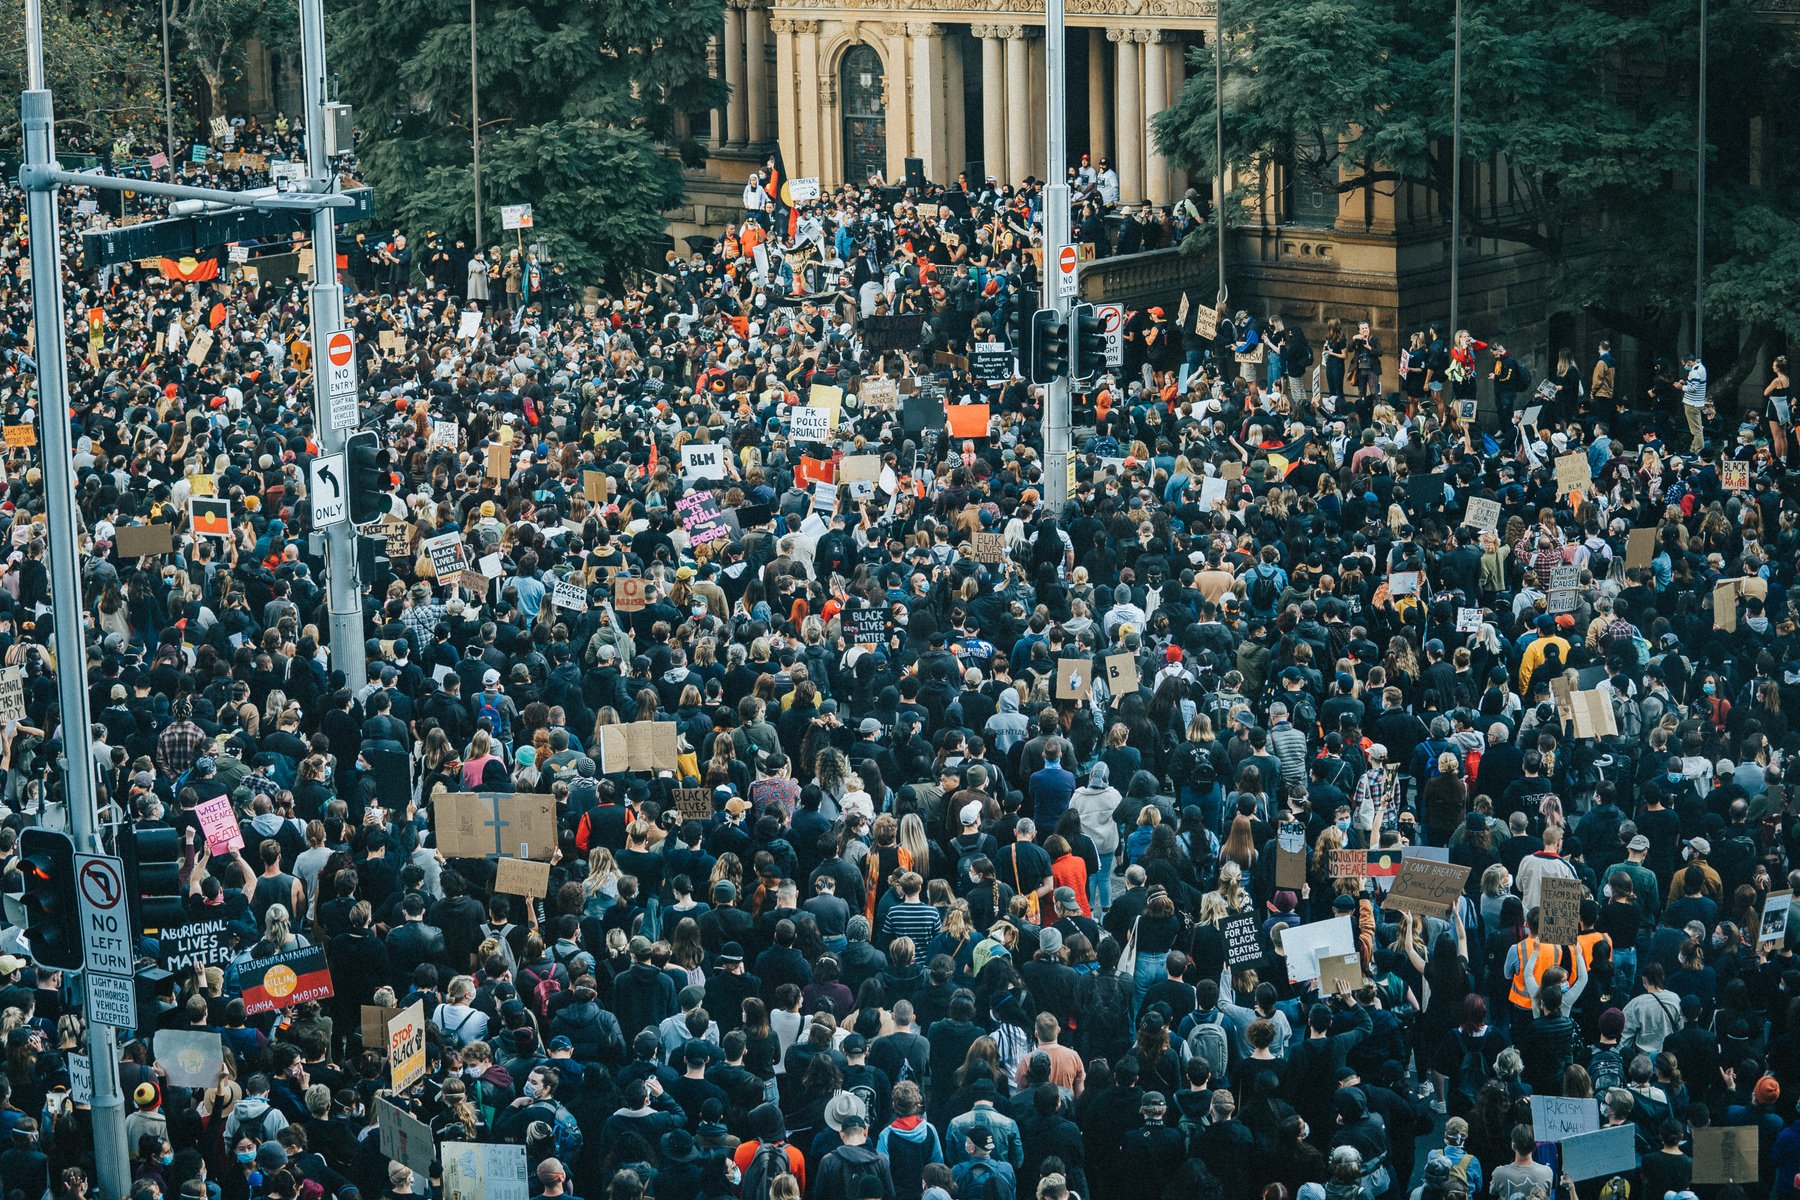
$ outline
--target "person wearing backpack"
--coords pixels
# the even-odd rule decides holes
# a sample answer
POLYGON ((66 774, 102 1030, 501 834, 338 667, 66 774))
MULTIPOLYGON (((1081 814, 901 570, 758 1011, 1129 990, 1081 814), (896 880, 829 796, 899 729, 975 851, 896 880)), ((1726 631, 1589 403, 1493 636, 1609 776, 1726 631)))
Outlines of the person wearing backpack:
POLYGON ((861 1102, 848 1096, 849 1103, 838 1097, 827 1108, 825 1116, 827 1124, 835 1127, 843 1143, 820 1160, 813 1196, 817 1200, 896 1200, 896 1188, 888 1160, 869 1144, 869 1118, 861 1102))
POLYGON ((961 1200, 1017 1200, 1017 1176, 1011 1163, 994 1159, 995 1138, 991 1130, 983 1123, 970 1126, 965 1136, 964 1147, 967 1157, 952 1168, 956 1196, 961 1200))
POLYGON ((269 1098, 272 1083, 267 1075, 256 1072, 245 1081, 246 1095, 233 1108, 225 1129, 225 1146, 231 1146, 246 1135, 261 1143, 274 1139, 289 1123, 285 1115, 271 1105, 269 1098))
POLYGON ((746 1121, 753 1137, 738 1144, 733 1157, 741 1175, 740 1200, 771 1200, 771 1183, 781 1174, 794 1174, 804 1192, 806 1185, 806 1163, 802 1151, 788 1143, 783 1115, 778 1105, 766 1102, 752 1109, 746 1121))
POLYGON ((1211 1085, 1216 1088, 1229 1088, 1230 1044, 1230 1027, 1225 1015, 1218 1007, 1220 989, 1217 979, 1203 979, 1195 987, 1197 1007, 1183 1022, 1180 1028, 1189 1061, 1203 1062, 1211 1077, 1211 1085))
POLYGON ((533 931, 526 936, 524 959, 517 976, 517 986, 521 997, 542 1021, 548 1019, 551 1002, 570 986, 571 980, 567 969, 550 955, 539 932, 533 931))
POLYGON ((1248 570, 1243 577, 1247 584, 1246 600, 1252 615, 1270 619, 1276 615, 1279 599, 1288 586, 1288 574, 1279 564, 1279 553, 1274 546, 1266 546, 1262 549, 1259 562, 1248 570))
POLYGON ((502 689, 500 672, 490 668, 483 676, 483 686, 470 700, 478 724, 485 720, 492 743, 509 749, 519 712, 510 697, 502 689))

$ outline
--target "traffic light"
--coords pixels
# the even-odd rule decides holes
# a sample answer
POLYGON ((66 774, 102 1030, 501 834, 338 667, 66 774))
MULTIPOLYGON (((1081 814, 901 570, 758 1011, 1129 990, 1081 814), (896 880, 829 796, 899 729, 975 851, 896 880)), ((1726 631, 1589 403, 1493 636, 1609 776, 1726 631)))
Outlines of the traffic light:
POLYGON ((1099 375, 1106 365, 1107 355, 1107 337, 1104 320, 1092 304, 1081 303, 1074 306, 1072 317, 1074 341, 1071 371, 1072 377, 1079 380, 1089 380, 1099 375))
POLYGON ((21 870, 24 885, 23 902, 32 955, 40 965, 76 971, 84 966, 84 951, 77 898, 74 844, 66 834, 38 828, 27 828, 21 838, 21 870))
POLYGON ((1046 384, 1069 373, 1070 366, 1069 327, 1067 322, 1059 320, 1055 309, 1039 309, 1034 315, 1030 360, 1032 383, 1046 384))
POLYGON ((136 933, 154 932, 183 924, 187 917, 181 882, 184 852, 180 831, 166 827, 138 827, 120 830, 120 849, 124 864, 126 890, 132 911, 136 933))
POLYGON ((1007 343, 1014 353, 1016 361, 1022 364, 1030 364, 1032 355, 1033 320, 1024 292, 1015 292, 1009 300, 1005 326, 1007 343))
POLYGON ((366 525, 380 520, 390 512, 393 483, 387 460, 387 452, 382 446, 379 436, 374 431, 361 431, 351 435, 346 444, 347 481, 350 519, 353 525, 366 525))

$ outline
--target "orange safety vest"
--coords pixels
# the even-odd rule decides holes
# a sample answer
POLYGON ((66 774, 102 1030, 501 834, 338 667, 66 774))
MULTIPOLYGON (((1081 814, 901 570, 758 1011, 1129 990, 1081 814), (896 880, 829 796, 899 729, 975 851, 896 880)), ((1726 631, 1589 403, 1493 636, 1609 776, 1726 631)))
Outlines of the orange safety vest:
POLYGON ((1535 984, 1541 987, 1544 976, 1549 969, 1560 966, 1572 977, 1573 973, 1573 958, 1564 959, 1572 948, 1565 946, 1544 944, 1534 937, 1527 937, 1518 944, 1519 962, 1511 981, 1509 999, 1513 1006, 1530 1011, 1533 999, 1525 992, 1525 974, 1529 969, 1535 984))
POLYGON ((1587 971, 1591 973, 1594 965, 1596 947, 1603 942, 1609 946, 1609 953, 1611 945, 1609 935, 1601 931, 1596 930, 1578 935, 1578 943, 1583 955, 1583 964, 1587 971))

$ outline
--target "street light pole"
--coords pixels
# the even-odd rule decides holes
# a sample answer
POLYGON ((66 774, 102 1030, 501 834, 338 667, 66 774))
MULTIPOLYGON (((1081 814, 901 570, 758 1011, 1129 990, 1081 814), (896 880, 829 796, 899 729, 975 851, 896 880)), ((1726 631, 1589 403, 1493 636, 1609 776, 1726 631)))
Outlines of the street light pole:
POLYGON ((1460 271, 1462 204, 1462 145, 1461 116, 1463 95, 1462 80, 1463 18, 1462 0, 1456 0, 1454 20, 1453 93, 1451 246, 1449 296, 1449 324, 1453 337, 1460 326, 1460 271))
POLYGON ((1214 214, 1217 244, 1216 252, 1218 277, 1215 308, 1222 315, 1229 300, 1229 293, 1226 281, 1226 232, 1225 211, 1226 201, 1225 166, 1223 150, 1223 0, 1215 0, 1214 59, 1215 87, 1215 186, 1216 200, 1214 214))
MULTIPOLYGON (((36 337, 38 400, 50 590, 54 607, 53 642, 63 755, 66 808, 78 853, 102 853, 95 771, 88 752, 90 721, 86 682, 79 538, 73 481, 65 317, 59 257, 59 232, 54 187, 37 187, 27 191, 32 306, 36 337)), ((88 1009, 94 1143, 98 1184, 108 1200, 120 1200, 128 1194, 131 1179, 118 1070, 116 1029, 94 1021, 91 1004, 88 1009)), ((53 167, 55 160, 53 102, 45 81, 40 0, 25 0, 28 89, 20 97, 25 166, 53 167)))
POLYGON ((1709 0, 1700 0, 1696 156, 1696 207, 1694 340, 1693 352, 1704 361, 1704 290, 1706 210, 1707 122, 1707 84, 1709 0))
MULTIPOLYGON (((311 341, 317 436, 323 454, 344 454, 354 420, 346 428, 334 420, 327 360, 327 338, 344 325, 342 295, 337 268, 335 220, 330 208, 319 208, 312 215, 311 341)), ((348 687, 355 692, 366 683, 363 609, 353 526, 341 521, 325 529, 327 584, 331 651, 334 664, 344 671, 348 687)), ((327 71, 322 0, 299 0, 304 91, 307 174, 321 192, 338 192, 335 168, 327 157, 325 144, 327 71)))
POLYGON ((167 179, 173 181, 175 172, 175 146, 172 96, 171 56, 169 26, 169 0, 161 0, 161 20, 163 76, 165 99, 165 150, 167 179))
POLYGON ((473 155, 474 221, 474 249, 479 250, 483 242, 482 221, 482 207, 478 70, 477 9, 477 0, 470 0, 470 62, 471 124, 473 155))
MULTIPOLYGON (((1067 184, 1067 113, 1065 0, 1046 0, 1046 45, 1047 95, 1043 304, 1056 312, 1058 322, 1068 327, 1075 298, 1064 293, 1059 263, 1064 248, 1070 246, 1069 190, 1067 184)), ((1044 433, 1045 441, 1045 499, 1050 512, 1060 517, 1070 493, 1071 443, 1071 380, 1063 372, 1046 385, 1044 433)))

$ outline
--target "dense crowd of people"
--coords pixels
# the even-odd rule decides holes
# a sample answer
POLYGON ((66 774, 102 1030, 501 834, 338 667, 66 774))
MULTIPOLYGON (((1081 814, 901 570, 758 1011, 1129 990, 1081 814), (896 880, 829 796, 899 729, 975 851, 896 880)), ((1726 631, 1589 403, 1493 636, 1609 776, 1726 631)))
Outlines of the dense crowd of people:
MULTIPOLYGON (((603 1200, 1123 1200, 1141 1194, 1245 1200, 1792 1198, 1800 1165, 1800 974, 1783 914, 1799 835, 1783 776, 1800 689, 1800 637, 1790 601, 1800 522, 1788 476, 1786 364, 1741 427, 1720 429, 1700 363, 1660 367, 1643 400, 1628 395, 1608 349, 1541 375, 1465 331, 1422 330, 1394 355, 1356 312, 1322 326, 1230 312, 1203 338, 1186 303, 1128 312, 1120 365, 1082 391, 1077 463, 1062 512, 1047 507, 1041 388, 972 377, 970 356, 1040 289, 1036 186, 835 191, 791 214, 766 194, 715 242, 629 287, 420 234, 345 239, 364 411, 392 456, 393 502, 361 563, 368 684, 355 686, 327 645, 327 581, 305 489, 318 435, 303 282, 77 263, 78 194, 64 195, 82 612, 50 605, 42 469, 29 446, 9 450, 1 505, 0 646, 22 674, 24 715, 0 729, 0 863, 15 894, 19 828, 64 819, 58 761, 96 772, 112 820, 181 831, 186 921, 218 939, 147 929, 143 965, 168 967, 167 1002, 127 1032, 122 1076, 137 1200, 401 1200, 474 1191, 443 1168, 450 1143, 524 1147, 485 1168, 496 1195, 603 1200), (529 887, 440 814, 473 798, 499 821, 518 795, 550 798, 555 825, 529 887), (422 1005, 424 1076, 395 1091, 383 1019, 422 1005), (1395 862, 1461 867, 1467 881, 1435 908, 1395 902, 1395 862), (1535 1098, 1581 1129, 1631 1131, 1604 1166, 1534 1126, 1535 1098), (330 991, 284 1007, 265 960, 300 964, 319 949, 330 991), (157 1032, 218 1035, 216 1080, 158 1056, 157 1032), (73 670, 87 683, 89 731, 64 727, 54 680, 73 670), (55 621, 83 623, 86 662, 54 661, 55 621), (424 1155, 394 1149, 401 1113, 431 1132, 424 1155), (216 534, 194 527, 195 498, 229 502, 216 534), (145 553, 144 525, 169 527, 173 549, 145 553)), ((86 1026, 9 911, 0 946, 0 1183, 9 1198, 77 1200, 91 1188, 92 1112, 70 1092, 86 1026)), ((26 285, 3 291, 6 424, 39 420, 26 285)), ((9 189, 2 261, 21 278, 22 197, 9 189)))

